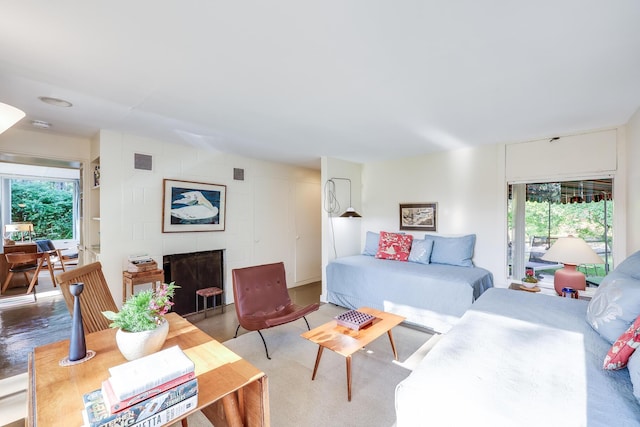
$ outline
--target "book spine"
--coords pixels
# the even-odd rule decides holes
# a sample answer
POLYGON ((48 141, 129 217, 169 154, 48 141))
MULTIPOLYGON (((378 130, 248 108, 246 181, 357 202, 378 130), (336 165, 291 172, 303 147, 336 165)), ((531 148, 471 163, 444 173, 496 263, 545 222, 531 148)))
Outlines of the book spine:
POLYGON ((104 402, 107 406, 111 414, 122 411, 131 406, 152 397, 195 378, 195 372, 190 372, 186 374, 139 394, 123 400, 118 400, 114 393, 110 383, 108 379, 103 382, 102 387, 102 395, 104 402))
POLYGON ((85 407, 89 427, 118 427, 129 426, 134 423, 139 422, 148 418, 197 394, 198 389, 197 384, 197 379, 195 379, 169 390, 154 397, 141 402, 121 412, 111 415, 108 411, 107 406, 99 399, 95 399, 85 407))
POLYGON ((198 400, 197 394, 187 399, 172 406, 171 406, 156 414, 142 421, 127 427, 159 427, 169 423, 174 420, 180 417, 186 413, 197 408, 198 400))

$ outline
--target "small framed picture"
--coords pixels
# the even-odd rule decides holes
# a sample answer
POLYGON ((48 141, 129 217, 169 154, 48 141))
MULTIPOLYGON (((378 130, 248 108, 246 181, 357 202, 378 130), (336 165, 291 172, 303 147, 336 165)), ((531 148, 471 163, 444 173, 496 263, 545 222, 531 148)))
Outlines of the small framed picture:
POLYGON ((178 232, 225 231, 226 185, 164 179, 163 184, 164 188, 163 201, 163 233, 178 232))
POLYGON ((437 203, 410 203, 408 204, 400 204, 400 210, 399 214, 400 218, 400 230, 411 230, 428 231, 437 232, 437 203))

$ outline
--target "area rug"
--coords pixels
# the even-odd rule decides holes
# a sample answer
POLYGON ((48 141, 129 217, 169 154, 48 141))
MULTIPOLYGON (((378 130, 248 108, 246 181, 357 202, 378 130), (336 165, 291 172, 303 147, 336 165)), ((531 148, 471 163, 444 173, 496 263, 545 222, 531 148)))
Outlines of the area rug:
MULTIPOLYGON (((346 368, 345 358, 328 350, 324 351, 315 381, 311 379, 318 346, 300 337, 306 329, 305 321, 301 319, 293 323, 262 331, 268 346, 271 360, 267 360, 262 342, 257 332, 251 332, 225 342, 226 346, 267 374, 269 383, 271 425, 278 427, 297 426, 375 426, 392 427, 395 422, 394 394, 396 385, 409 375, 417 357, 425 352, 424 344, 433 336, 423 331, 401 325, 392 330, 398 353, 399 363, 394 363, 393 354, 387 334, 383 335, 364 349, 352 356, 352 401, 347 401, 346 368)), ((311 328, 321 325, 346 310, 329 304, 323 304, 320 309, 307 317, 311 328)))

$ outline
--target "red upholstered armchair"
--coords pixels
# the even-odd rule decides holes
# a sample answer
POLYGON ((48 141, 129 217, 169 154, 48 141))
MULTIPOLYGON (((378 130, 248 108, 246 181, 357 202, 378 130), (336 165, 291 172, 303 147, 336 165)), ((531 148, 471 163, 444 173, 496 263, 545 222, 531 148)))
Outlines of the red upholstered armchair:
POLYGON ((237 335, 240 326, 250 331, 258 331, 263 342, 268 360, 270 358, 265 339, 259 330, 269 328, 287 323, 303 318, 310 329, 305 316, 319 308, 318 302, 303 307, 292 303, 287 287, 284 263, 276 263, 249 267, 232 270, 232 274, 235 308, 239 322, 234 339, 237 335))

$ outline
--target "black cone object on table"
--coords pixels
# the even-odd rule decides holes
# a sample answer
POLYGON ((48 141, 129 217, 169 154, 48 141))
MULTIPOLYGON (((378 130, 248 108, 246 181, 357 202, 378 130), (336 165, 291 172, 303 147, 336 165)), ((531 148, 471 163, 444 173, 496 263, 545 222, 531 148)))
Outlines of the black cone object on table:
POLYGON ((70 294, 74 296, 74 304, 71 335, 69 351, 69 361, 77 361, 86 357, 86 345, 81 312, 79 297, 82 292, 84 287, 84 283, 77 283, 69 285, 70 294))

